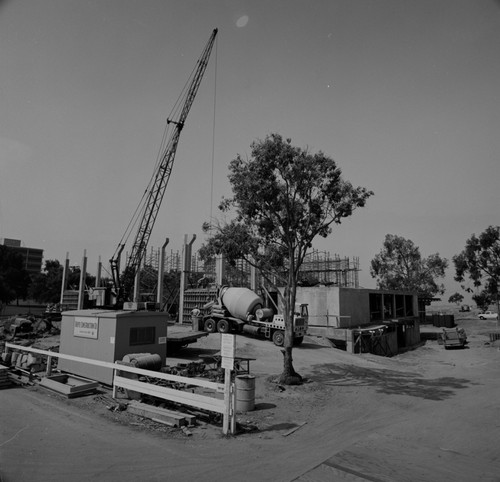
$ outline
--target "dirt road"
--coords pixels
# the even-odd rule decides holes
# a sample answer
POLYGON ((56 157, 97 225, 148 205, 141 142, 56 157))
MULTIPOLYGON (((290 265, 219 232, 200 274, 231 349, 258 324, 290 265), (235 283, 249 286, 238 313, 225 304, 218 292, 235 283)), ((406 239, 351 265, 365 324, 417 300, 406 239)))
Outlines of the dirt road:
MULTIPOLYGON (((258 430, 233 437, 222 437, 220 428, 205 425, 195 428, 191 436, 155 428, 120 413, 111 413, 93 396, 68 401, 40 389, 11 389, 0 392, 0 481, 116 480, 229 481, 322 481, 353 480, 414 481, 500 481, 500 450, 498 446, 500 379, 500 348, 489 342, 488 333, 496 328, 495 322, 459 321, 467 331, 469 342, 468 349, 446 350, 433 340, 418 349, 392 358, 350 354, 333 349, 316 338, 307 338, 302 346, 294 351, 295 369, 308 380, 303 386, 279 387, 272 379, 280 373, 282 361, 280 350, 268 341, 238 337, 237 354, 255 357, 250 369, 256 377, 256 410, 238 415, 238 421, 247 427, 255 426, 258 430)), ((211 335, 188 348, 183 354, 218 349, 218 335, 211 335)))

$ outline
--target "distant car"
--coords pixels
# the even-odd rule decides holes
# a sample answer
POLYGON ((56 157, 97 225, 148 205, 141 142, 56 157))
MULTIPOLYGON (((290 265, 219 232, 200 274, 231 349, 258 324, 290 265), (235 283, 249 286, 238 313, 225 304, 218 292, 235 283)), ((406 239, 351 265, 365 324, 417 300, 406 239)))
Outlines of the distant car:
POLYGON ((490 311, 485 311, 485 312, 478 315, 480 320, 493 319, 498 319, 498 315, 496 312, 490 311))

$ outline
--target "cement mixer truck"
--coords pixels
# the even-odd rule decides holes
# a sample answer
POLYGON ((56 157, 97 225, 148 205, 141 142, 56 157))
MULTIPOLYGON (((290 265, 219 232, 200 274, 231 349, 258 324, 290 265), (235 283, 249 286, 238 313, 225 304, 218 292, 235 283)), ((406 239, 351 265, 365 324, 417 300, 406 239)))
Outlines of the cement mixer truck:
MULTIPOLYGON (((283 315, 275 314, 273 309, 264 307, 264 300, 250 289, 239 287, 231 287, 223 286, 218 291, 217 300, 206 304, 203 308, 203 324, 204 330, 210 333, 218 332, 223 333, 238 333, 264 337, 273 341, 276 346, 283 346, 285 335, 285 324, 283 315)), ((307 304, 297 304, 293 322, 294 344, 301 345, 308 328, 308 313, 307 304)))

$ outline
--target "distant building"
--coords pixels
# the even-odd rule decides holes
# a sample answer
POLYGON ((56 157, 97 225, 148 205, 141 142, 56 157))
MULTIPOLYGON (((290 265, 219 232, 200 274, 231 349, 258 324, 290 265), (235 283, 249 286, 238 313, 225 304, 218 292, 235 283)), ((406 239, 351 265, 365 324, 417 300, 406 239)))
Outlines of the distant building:
POLYGON ((18 253, 23 257, 23 267, 27 270, 30 275, 38 274, 42 271, 43 255, 43 249, 26 247, 21 246, 21 240, 12 239, 4 238, 0 240, 0 244, 8 247, 18 253))

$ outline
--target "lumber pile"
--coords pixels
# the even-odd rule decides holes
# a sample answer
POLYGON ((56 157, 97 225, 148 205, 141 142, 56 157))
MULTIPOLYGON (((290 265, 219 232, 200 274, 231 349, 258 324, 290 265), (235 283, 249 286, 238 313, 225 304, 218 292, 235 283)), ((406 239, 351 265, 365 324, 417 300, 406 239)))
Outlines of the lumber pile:
POLYGON ((168 425, 175 427, 181 427, 187 425, 192 425, 195 423, 196 417, 192 416, 188 414, 170 410, 135 401, 133 401, 127 406, 127 411, 136 415, 146 418, 168 425))

